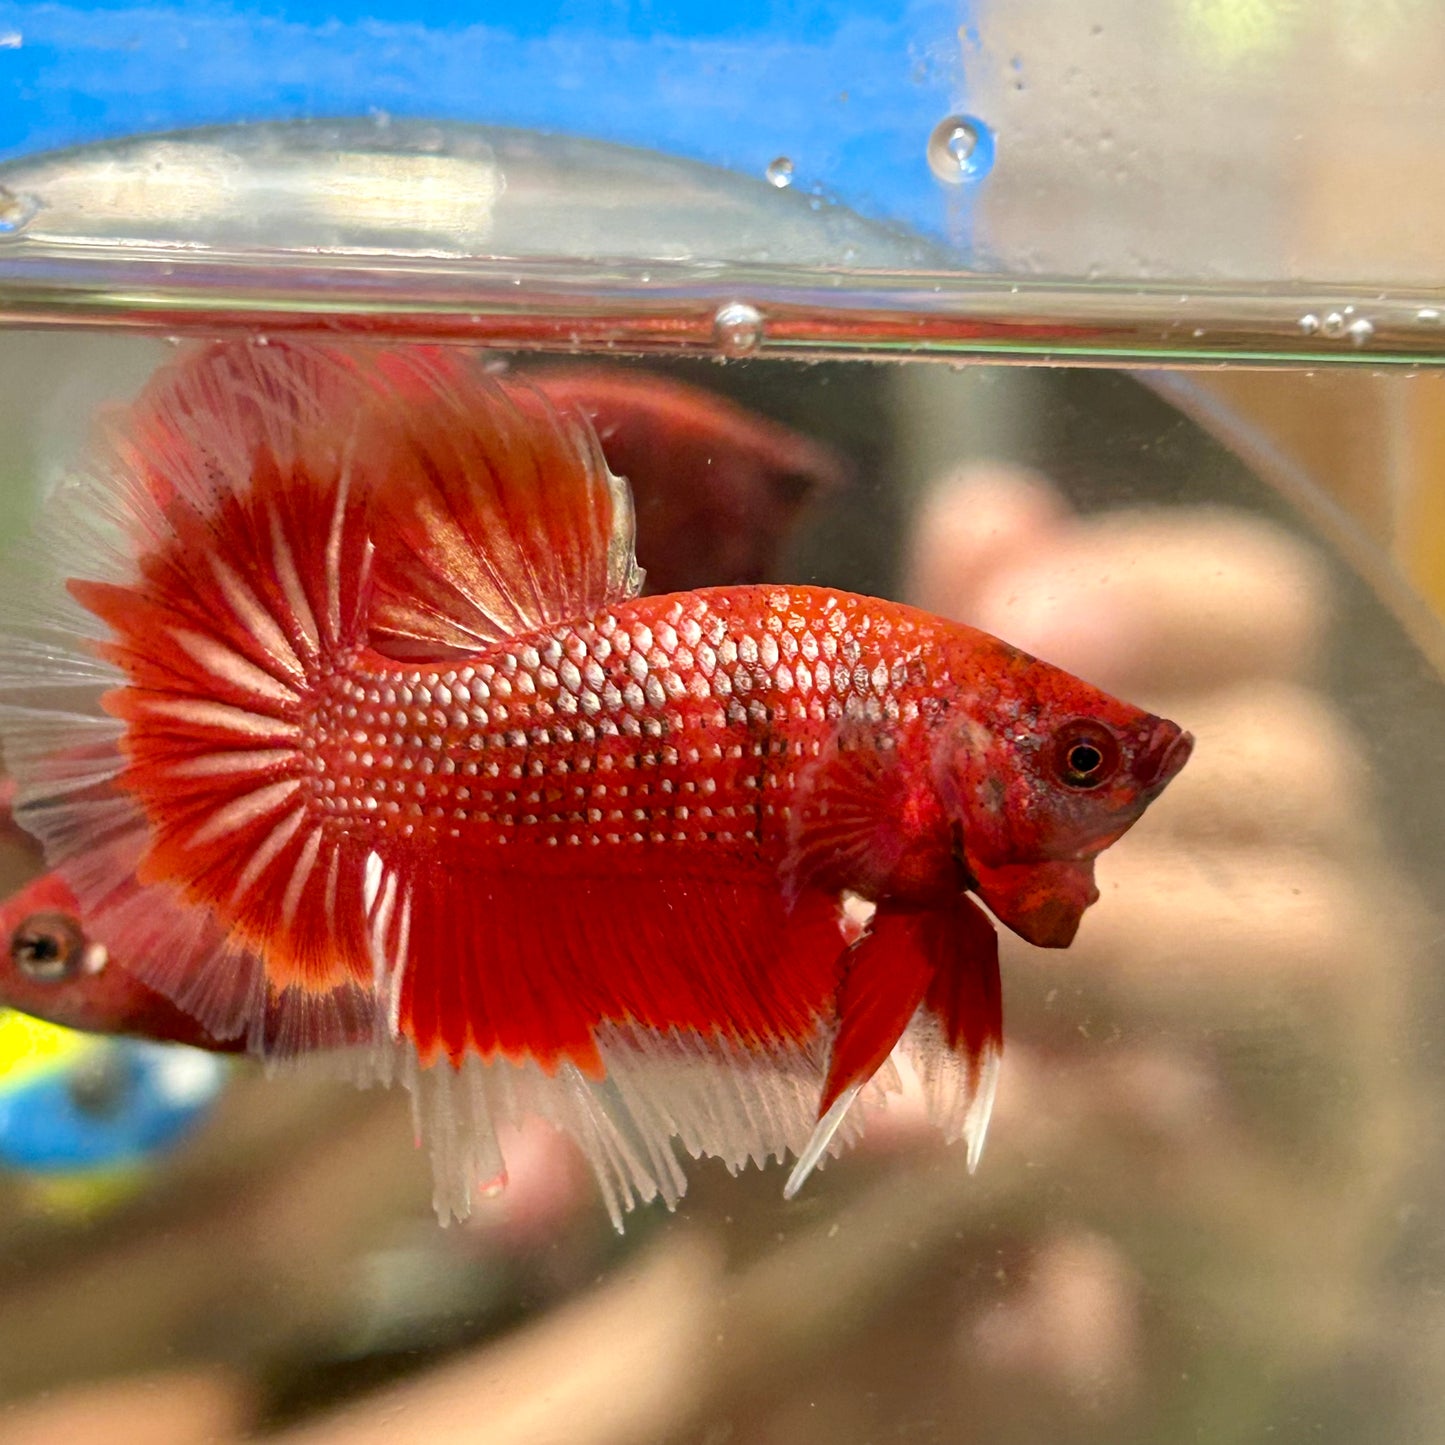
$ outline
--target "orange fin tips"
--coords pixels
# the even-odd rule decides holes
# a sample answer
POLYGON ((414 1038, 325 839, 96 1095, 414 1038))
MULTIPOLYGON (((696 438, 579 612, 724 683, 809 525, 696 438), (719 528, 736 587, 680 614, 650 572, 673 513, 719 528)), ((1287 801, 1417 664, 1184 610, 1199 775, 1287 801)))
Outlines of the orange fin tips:
POLYGON ((472 654, 498 641, 583 616, 638 594, 642 586, 633 551, 634 522, 627 484, 610 473, 591 427, 580 415, 562 416, 540 393, 521 383, 501 383, 475 366, 422 353, 389 358, 388 380, 398 404, 377 414, 358 451, 378 546, 371 643, 380 653, 398 660, 439 662, 472 654))

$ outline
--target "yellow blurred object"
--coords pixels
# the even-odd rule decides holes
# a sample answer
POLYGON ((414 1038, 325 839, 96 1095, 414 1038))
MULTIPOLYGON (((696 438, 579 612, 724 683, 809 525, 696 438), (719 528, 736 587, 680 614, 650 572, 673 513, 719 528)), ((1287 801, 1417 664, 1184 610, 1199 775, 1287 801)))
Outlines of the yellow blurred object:
POLYGON ((144 1164, 132 1163, 101 1170, 90 1168, 70 1174, 32 1177, 26 1180, 24 1194, 34 1212, 76 1220, 84 1220, 98 1217, 134 1196, 147 1183, 147 1170, 144 1164))
POLYGON ((96 1046, 96 1041, 83 1035, 12 1011, 0 1011, 0 1089, 31 1081, 39 1075, 63 1069, 96 1046))

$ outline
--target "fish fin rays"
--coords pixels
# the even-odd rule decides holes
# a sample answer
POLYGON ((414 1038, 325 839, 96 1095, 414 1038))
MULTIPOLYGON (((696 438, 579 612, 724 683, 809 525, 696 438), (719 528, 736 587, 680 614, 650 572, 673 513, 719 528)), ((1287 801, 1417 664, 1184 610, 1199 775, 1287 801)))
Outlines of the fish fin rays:
POLYGON ((965 1139, 970 1171, 978 1164, 993 1104, 1002 1045, 1002 1020, 997 933, 981 909, 963 894, 945 909, 915 910, 881 904, 864 933, 850 945, 837 995, 836 1022, 816 1129, 784 1189, 789 1198, 797 1192, 849 1112, 860 1088, 897 1048, 911 1061, 921 1084, 928 1117, 950 1140, 965 1139))
POLYGON ((593 1075, 601 1074, 594 1038, 602 1025, 627 1023, 644 1031, 730 1037, 743 1047, 762 1050, 809 1035, 831 1009, 843 939, 837 899, 812 890, 788 907, 773 878, 740 862, 731 874, 688 867, 684 859, 667 871, 644 848, 593 873, 581 849, 522 845, 508 859, 473 868, 465 854, 412 855, 404 863, 379 860, 367 886, 378 994, 423 1065, 468 1056, 532 1059, 546 1069, 570 1063, 593 1075))
POLYGON ((471 362, 430 348, 385 357, 388 380, 402 404, 379 419, 362 446, 379 552, 371 645, 393 659, 438 662, 472 655, 492 643, 582 616, 637 594, 642 584, 633 553, 634 523, 627 484, 611 475, 591 428, 580 418, 560 415, 540 392, 519 383, 504 386, 471 362))
POLYGON ((353 463, 366 396, 363 364, 323 348, 231 344, 201 348, 156 375, 120 425, 111 426, 86 465, 62 487, 45 525, 60 527, 56 557, 69 594, 52 614, 25 616, 0 661, 0 736, 20 785, 19 817, 37 836, 114 952, 131 960, 137 977, 179 1005, 218 1039, 248 1038, 258 1050, 291 1051, 304 1039, 345 1040, 356 986, 370 980, 358 864, 308 802, 314 770, 302 737, 312 687, 339 653, 364 643, 371 549, 353 463), (61 686, 36 689, 25 669, 43 650, 54 653, 61 686))
MULTIPOLYGON (((653 873, 548 879, 545 854, 491 879, 474 870, 464 891, 437 865, 402 875, 383 866, 370 881, 378 1011, 390 1016, 418 1113, 418 1131, 431 1151, 441 1215, 465 1213, 476 1187, 503 1170, 493 1135, 498 1122, 540 1115, 577 1141, 593 1168, 615 1224, 637 1203, 660 1198, 673 1207, 686 1187, 680 1155, 719 1157, 733 1170, 802 1152, 814 1130, 843 938, 837 899, 809 891, 788 910, 773 879, 754 877, 660 879, 653 873)), ((885 1060, 874 1079, 860 1082, 875 1099, 897 1078, 885 1060)), ((859 1117, 823 1145, 830 1153, 857 1137, 859 1117)))
POLYGON ((78 900, 90 933, 106 941, 109 967, 122 968, 176 1005, 219 1044, 244 1047, 253 1053, 275 1060, 372 1041, 370 994, 347 980, 323 989, 273 986, 257 954, 226 936, 206 912, 188 905, 172 884, 143 884, 137 875, 149 838, 135 801, 110 786, 53 799, 35 798, 16 809, 23 827, 41 841, 54 869, 78 900))
POLYGON ((954 963, 937 971, 904 1039, 903 1049, 921 1084, 927 1116, 949 1142, 964 1140, 971 1172, 980 1160, 996 1093, 1003 1046, 1002 1000, 997 933, 983 911, 967 897, 961 897, 953 907, 954 963))
POLYGON ((832 733, 819 754, 799 775, 789 819, 789 845, 783 868, 788 888, 796 890, 833 877, 847 878, 854 887, 874 877, 887 879, 901 852, 900 837, 896 823, 907 796, 907 781, 895 755, 878 748, 871 735, 854 737, 855 728, 846 721, 832 733))
POLYGON ((797 1154, 797 1161, 784 1186, 783 1195, 786 1200, 796 1196, 829 1150, 846 1120, 863 1086, 860 1082, 853 1082, 840 1090, 818 1119, 805 1145, 797 1154))
MULTIPOLYGON (((496 1130, 500 1124, 540 1117, 575 1142, 591 1167, 611 1220, 619 1232, 632 1209, 655 1200, 675 1209, 687 1187, 684 1158, 718 1158, 732 1172, 801 1154, 815 1130, 818 1083, 827 1042, 822 1034, 759 1054, 731 1041, 676 1034, 658 1037, 632 1028, 608 1026, 599 1031, 598 1048, 606 1076, 595 1079, 570 1063, 549 1074, 534 1063, 465 1061, 418 1068, 413 1055, 401 1076, 412 1091, 418 1134, 430 1152, 435 1188, 434 1201, 440 1218, 465 1218, 479 1189, 506 1173, 496 1130)), ((856 1141, 862 1129, 863 1108, 850 1112, 819 1152, 834 1154, 856 1141)), ((890 1065, 864 1087, 862 1103, 878 1108, 898 1080, 890 1065)))

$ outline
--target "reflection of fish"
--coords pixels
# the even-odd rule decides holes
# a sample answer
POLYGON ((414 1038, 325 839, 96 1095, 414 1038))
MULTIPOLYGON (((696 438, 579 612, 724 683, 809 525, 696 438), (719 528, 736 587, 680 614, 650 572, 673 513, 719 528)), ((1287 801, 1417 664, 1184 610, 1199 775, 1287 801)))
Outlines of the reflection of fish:
POLYGON ((985 635, 891 603, 804 587, 732 587, 640 599, 627 490, 606 471, 591 432, 527 388, 499 384, 445 353, 216 345, 158 376, 35 549, 70 579, 71 601, 20 588, 0 616, 33 616, 6 648, 5 742, 23 784, 21 812, 111 948, 209 1033, 284 1054, 348 1043, 374 1013, 369 1070, 411 1082, 433 1144, 442 1207, 464 1210, 470 1184, 502 1176, 491 1116, 541 1111, 571 1131, 591 1154, 615 1217, 638 1197, 682 1192, 670 1139, 737 1164, 794 1150, 800 1184, 902 1034, 917 1048, 939 1122, 980 1147, 1000 1042, 996 936, 968 890, 1031 942, 1065 946, 1093 897, 1093 858, 1131 824, 1187 758, 1187 735, 985 635), (838 915, 846 891, 878 904, 866 933, 848 943, 838 915), (74 711, 83 687, 105 688, 105 717, 74 711))
POLYGON ((0 957, 0 998, 6 1006, 71 1029, 129 1035, 220 1051, 236 1051, 244 1047, 243 1038, 218 1039, 190 1014, 140 980, 95 933, 66 881, 53 871, 18 890, 0 906, 0 936, 5 951, 0 957))
POLYGON ((832 450, 711 393, 658 375, 591 368, 546 369, 529 378, 561 411, 579 411, 591 421, 610 469, 630 483, 635 511, 636 548, 650 592, 670 592, 704 586, 775 580, 779 554, 803 507, 817 495, 841 484, 847 470, 832 450))

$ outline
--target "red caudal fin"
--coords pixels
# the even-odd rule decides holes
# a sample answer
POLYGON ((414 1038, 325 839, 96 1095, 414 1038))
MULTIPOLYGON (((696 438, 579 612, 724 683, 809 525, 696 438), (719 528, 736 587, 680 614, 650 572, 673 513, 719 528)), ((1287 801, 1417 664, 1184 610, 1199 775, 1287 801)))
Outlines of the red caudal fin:
POLYGON ((356 987, 370 983, 359 887, 309 822, 305 801, 310 773, 300 729, 312 678, 361 635, 370 551, 362 507, 349 483, 366 390, 348 359, 319 349, 222 344, 198 349, 158 375, 127 414, 104 429, 85 466, 65 479, 50 500, 31 550, 44 564, 4 579, 5 636, 0 641, 0 734, 19 787, 19 818, 75 893, 90 926, 151 985, 188 1011, 215 1038, 289 1039, 297 1046, 344 1042, 356 987))
POLYGON ((881 904, 866 932, 851 946, 837 997, 837 1020, 817 1125, 785 1187, 785 1196, 795 1195, 829 1147, 860 1092, 904 1037, 916 1058, 932 1118, 954 1137, 967 1138, 970 1168, 976 1163, 987 1127, 1002 1039, 997 936, 986 916, 963 894, 945 908, 922 910, 881 904))
POLYGON ((564 421, 535 393, 507 389, 433 349, 387 353, 225 343, 201 349, 159 374, 54 507, 47 559, 70 595, 23 626, 0 664, 0 727, 22 783, 22 822, 36 831, 114 947, 136 959, 137 975, 187 1007, 213 1032, 262 1038, 344 1037, 355 1025, 324 1022, 372 981, 371 852, 330 819, 314 734, 330 680, 370 641, 398 656, 443 655, 636 591, 628 503, 583 424, 564 421), (275 1000, 287 1001, 296 1026, 274 1019, 275 1000))
MULTIPOLYGON (((109 626, 112 639, 98 649, 126 680, 104 697, 104 709, 124 725, 119 785, 143 814, 146 843, 137 867, 138 883, 172 891, 216 928, 226 957, 238 951, 264 960, 264 983, 278 992, 294 985, 315 996, 364 981, 371 974, 360 889, 361 854, 340 835, 327 836, 314 801, 319 773, 305 733, 320 679, 365 636, 371 552, 364 498, 353 485, 358 404, 303 434, 290 426, 304 411, 285 387, 296 358, 288 349, 210 352, 194 380, 187 372, 156 398, 156 407, 182 408, 195 425, 215 397, 228 398, 213 414, 216 427, 236 422, 233 392, 273 403, 281 415, 260 411, 245 421, 253 448, 245 476, 224 473, 188 487, 181 466, 167 477, 179 484, 163 511, 166 532, 123 583, 73 577, 68 588, 76 601, 109 626)), ((234 977, 235 959, 214 966, 192 959, 192 972, 234 977)), ((142 402, 142 429, 157 426, 142 402)))

